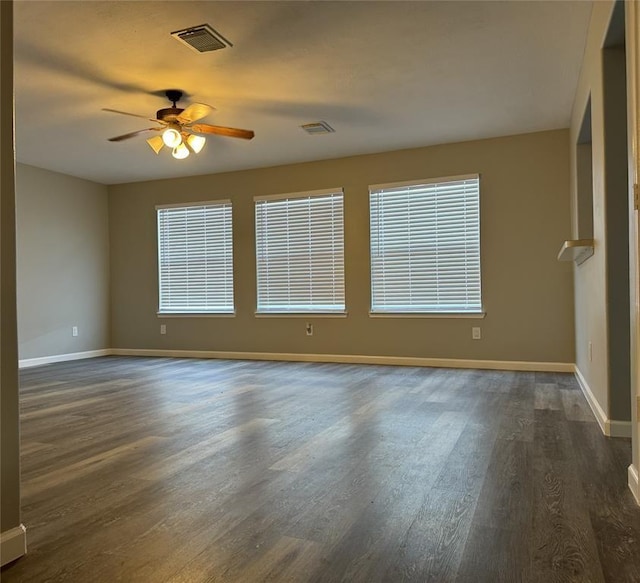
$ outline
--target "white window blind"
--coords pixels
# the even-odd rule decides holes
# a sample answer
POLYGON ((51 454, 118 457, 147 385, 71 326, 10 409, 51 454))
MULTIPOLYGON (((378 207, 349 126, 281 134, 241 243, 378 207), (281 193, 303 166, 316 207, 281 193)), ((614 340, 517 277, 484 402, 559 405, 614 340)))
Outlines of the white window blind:
POLYGON ((481 292, 480 253, 479 175, 473 175, 407 184, 370 186, 371 281, 372 287, 372 312, 457 313, 478 313, 482 311, 481 292))
POLYGON ((178 207, 157 207, 159 267, 159 313, 234 313, 233 284, 232 211, 231 201, 217 201, 178 207))
POLYGON ((257 281, 257 311, 265 313, 300 312, 337 312, 345 310, 344 289, 344 260, 343 195, 341 190, 327 191, 270 197, 259 197, 255 198, 256 222, 257 281))

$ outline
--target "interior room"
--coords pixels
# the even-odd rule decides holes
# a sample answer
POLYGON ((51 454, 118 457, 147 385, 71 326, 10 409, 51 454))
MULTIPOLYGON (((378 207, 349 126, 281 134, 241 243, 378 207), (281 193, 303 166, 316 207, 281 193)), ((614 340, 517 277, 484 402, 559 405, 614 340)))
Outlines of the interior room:
POLYGON ((0 553, 1 581, 318 582, 640 581, 640 448, 638 222, 640 12, 636 2, 619 0, 491 1, 77 1, 3 0, 0 5, 1 432, 0 553))

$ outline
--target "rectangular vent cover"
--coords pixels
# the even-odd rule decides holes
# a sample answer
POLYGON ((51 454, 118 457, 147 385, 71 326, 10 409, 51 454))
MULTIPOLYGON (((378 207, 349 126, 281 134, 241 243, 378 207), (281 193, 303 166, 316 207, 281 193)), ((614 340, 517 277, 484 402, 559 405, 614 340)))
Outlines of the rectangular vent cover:
POLYGON ((224 38, 221 34, 216 31, 208 24, 204 24, 177 31, 171 33, 172 36, 189 47, 193 50, 200 53, 213 51, 233 46, 231 42, 224 38))
POLYGON ((336 132, 327 122, 323 121, 319 121, 302 125, 300 127, 310 135, 315 135, 331 133, 336 132))

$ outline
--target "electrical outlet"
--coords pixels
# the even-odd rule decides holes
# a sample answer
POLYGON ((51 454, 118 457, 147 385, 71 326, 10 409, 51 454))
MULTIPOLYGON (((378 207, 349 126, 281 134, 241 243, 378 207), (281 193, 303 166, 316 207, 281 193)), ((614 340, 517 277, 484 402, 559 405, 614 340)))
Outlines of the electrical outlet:
POLYGON ((480 340, 481 338, 481 328, 479 327, 472 327, 472 339, 475 340, 480 340))
POLYGON ((307 337, 308 336, 312 336, 313 334, 313 325, 310 323, 306 323, 306 328, 305 328, 307 337))
POLYGON ((165 324, 161 324, 160 327, 160 334, 162 335, 166 335, 166 326, 165 324))
POLYGON ((72 329, 72 335, 73 337, 77 337, 78 335, 78 328, 77 326, 73 326, 72 329))
POLYGON ((590 340, 588 343, 588 357, 590 362, 592 362, 593 358, 593 348, 592 343, 590 340))

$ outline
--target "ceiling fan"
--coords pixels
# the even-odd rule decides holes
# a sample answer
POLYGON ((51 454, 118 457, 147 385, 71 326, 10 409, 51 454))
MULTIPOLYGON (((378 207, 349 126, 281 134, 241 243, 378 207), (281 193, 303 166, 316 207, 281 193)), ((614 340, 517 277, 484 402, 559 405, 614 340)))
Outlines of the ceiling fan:
POLYGON ((148 119, 160 125, 113 137, 108 141, 116 142, 126 140, 147 132, 162 132, 162 134, 149 138, 147 142, 157 155, 164 146, 172 148, 172 155, 178 159, 183 159, 189 156, 191 152, 198 153, 202 150, 206 141, 205 137, 195 134, 210 134, 247 139, 253 139, 254 131, 199 123, 195 123, 209 114, 215 109, 208 105, 200 103, 193 103, 183 109, 176 106, 183 94, 180 90, 168 90, 164 93, 173 106, 158 110, 155 119, 140 115, 107 108, 103 108, 104 111, 148 119))

